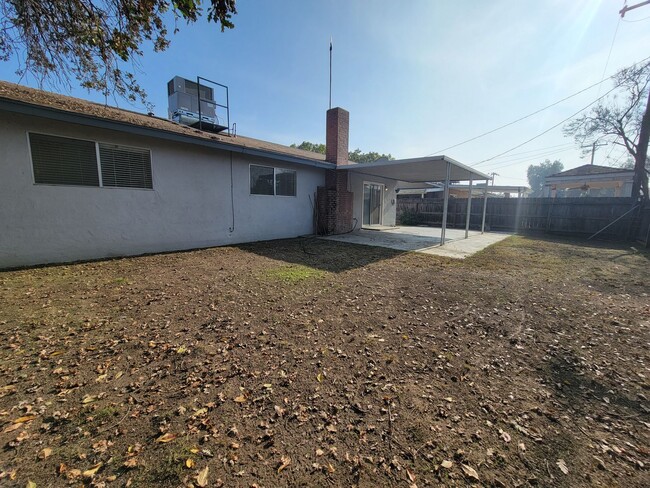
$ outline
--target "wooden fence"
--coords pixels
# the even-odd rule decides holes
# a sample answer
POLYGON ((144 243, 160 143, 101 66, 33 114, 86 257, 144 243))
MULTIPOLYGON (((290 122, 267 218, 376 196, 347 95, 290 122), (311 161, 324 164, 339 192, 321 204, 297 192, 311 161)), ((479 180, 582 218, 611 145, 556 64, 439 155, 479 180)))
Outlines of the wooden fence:
MULTIPOLYGON (((540 232, 586 236, 594 234, 631 209, 633 201, 629 198, 593 198, 488 198, 486 216, 486 230, 525 232, 540 232)), ((397 215, 398 225, 421 225, 440 226, 442 222, 443 203, 440 199, 398 198, 397 207, 397 215)), ((633 212, 602 232, 600 238, 624 240, 634 237, 645 242, 650 224, 650 209, 646 208, 643 212, 633 212)), ((464 228, 466 219, 467 199, 454 198, 449 200, 448 213, 448 228, 464 228)), ((483 210, 483 200, 475 197, 472 201, 470 229, 480 229, 483 210)))

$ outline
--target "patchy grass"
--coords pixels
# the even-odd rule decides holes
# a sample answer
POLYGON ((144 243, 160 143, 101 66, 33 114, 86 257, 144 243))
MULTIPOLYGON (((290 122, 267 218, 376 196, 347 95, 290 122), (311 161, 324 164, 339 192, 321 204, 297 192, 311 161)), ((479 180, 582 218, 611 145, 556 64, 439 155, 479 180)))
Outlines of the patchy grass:
POLYGON ((276 281, 281 281, 290 284, 297 284, 310 279, 322 279, 327 275, 324 271, 311 267, 300 265, 289 265, 270 268, 263 271, 263 276, 269 280, 276 281))
POLYGON ((197 251, 0 273, 0 486, 23 487, 31 480, 39 486, 189 486, 207 466, 209 486, 559 486, 648 487, 650 406, 647 393, 650 388, 650 290, 647 283, 650 255, 628 246, 611 246, 573 241, 511 237, 463 261, 312 239, 297 239, 197 251))

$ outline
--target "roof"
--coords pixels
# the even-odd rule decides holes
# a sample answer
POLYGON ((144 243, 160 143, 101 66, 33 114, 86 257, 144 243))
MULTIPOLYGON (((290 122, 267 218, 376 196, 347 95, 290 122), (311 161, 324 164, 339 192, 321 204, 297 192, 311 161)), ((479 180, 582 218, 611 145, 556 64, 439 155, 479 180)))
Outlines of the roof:
MULTIPOLYGON (((443 190, 445 186, 436 185, 435 187, 412 184, 408 184, 405 186, 399 186, 398 189, 400 194, 419 194, 433 192, 438 192, 443 190)), ((488 185, 487 188, 490 193, 525 193, 531 190, 528 187, 524 186, 498 185, 488 185)), ((449 187, 450 190, 469 190, 469 185, 465 184, 454 184, 449 187)), ((472 191, 481 193, 485 191, 486 186, 483 182, 482 184, 477 184, 472 186, 472 191)))
POLYGON ((450 181, 489 180, 490 176, 443 155, 397 160, 389 160, 381 159, 375 162, 343 165, 337 166, 338 170, 348 170, 356 173, 410 183, 420 183, 438 181, 445 181, 447 173, 447 166, 450 165, 450 181))
POLYGON ((634 170, 619 168, 588 164, 547 176, 547 178, 555 177, 576 176, 584 176, 605 174, 612 173, 634 173, 634 170))
POLYGON ((217 134, 192 128, 166 119, 57 94, 0 80, 0 109, 30 115, 34 115, 87 125, 92 125, 155 137, 170 139, 238 152, 270 157, 311 165, 330 168, 335 165, 325 162, 325 155, 256 139, 237 135, 217 134))

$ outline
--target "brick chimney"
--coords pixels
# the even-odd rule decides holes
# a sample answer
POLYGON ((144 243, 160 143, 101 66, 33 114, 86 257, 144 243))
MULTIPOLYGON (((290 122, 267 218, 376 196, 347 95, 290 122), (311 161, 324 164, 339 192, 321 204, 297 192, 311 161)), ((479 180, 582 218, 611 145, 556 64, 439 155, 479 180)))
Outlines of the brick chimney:
MULTIPOLYGON (((340 169, 327 169, 325 177, 325 186, 317 188, 317 205, 318 211, 317 230, 318 234, 338 234, 352 231, 353 193, 348 190, 349 182, 349 171, 340 169)), ((326 129, 326 160, 339 166, 347 166, 349 162, 349 112, 339 107, 327 110, 326 129)))
POLYGON ((341 108, 338 107, 327 110, 326 127, 326 160, 337 165, 344 165, 349 164, 348 156, 349 144, 349 112, 341 108))

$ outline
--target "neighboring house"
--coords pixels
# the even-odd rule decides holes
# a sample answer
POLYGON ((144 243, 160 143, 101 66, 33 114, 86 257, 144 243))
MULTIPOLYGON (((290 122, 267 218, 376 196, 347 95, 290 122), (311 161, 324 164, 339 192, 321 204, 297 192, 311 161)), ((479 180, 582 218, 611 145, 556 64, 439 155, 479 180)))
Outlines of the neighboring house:
POLYGON ((548 176, 545 179, 542 196, 554 198, 559 197, 579 197, 583 196, 598 197, 630 197, 632 189, 634 170, 625 169, 595 165, 585 165, 548 176))
POLYGON ((348 160, 349 113, 338 107, 327 112, 326 156, 246 137, 202 131, 172 121, 0 81, 0 268, 179 250, 292 237, 316 233, 341 233, 365 226, 395 226, 395 186, 402 181, 486 180, 490 177, 443 156, 352 165, 348 160))

